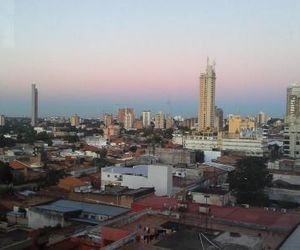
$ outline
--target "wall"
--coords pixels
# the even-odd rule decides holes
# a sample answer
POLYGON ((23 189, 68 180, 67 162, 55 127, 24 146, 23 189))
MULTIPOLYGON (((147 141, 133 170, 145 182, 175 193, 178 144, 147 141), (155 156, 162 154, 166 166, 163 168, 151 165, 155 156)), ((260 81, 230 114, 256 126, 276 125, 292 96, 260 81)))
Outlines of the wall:
POLYGON ((172 175, 172 167, 170 166, 163 166, 149 165, 148 168, 148 177, 131 175, 123 175, 123 180, 121 184, 122 186, 126 186, 130 188, 136 189, 142 187, 154 187, 155 189, 155 194, 160 196, 167 195, 171 195, 172 191, 173 182, 172 175))
POLYGON ((207 162, 211 162, 212 160, 216 160, 217 158, 221 156, 221 151, 204 151, 204 161, 207 162))
POLYGON ((39 211, 34 208, 30 208, 27 215, 28 217, 28 227, 35 229, 42 228, 46 226, 54 227, 58 225, 64 226, 64 220, 61 214, 55 214, 45 213, 45 211, 39 211))
POLYGON ((209 195, 209 198, 205 198, 205 193, 193 192, 192 193, 193 201, 197 203, 212 205, 219 206, 223 206, 228 204, 229 203, 230 193, 224 194, 226 195, 212 194, 206 194, 209 195))

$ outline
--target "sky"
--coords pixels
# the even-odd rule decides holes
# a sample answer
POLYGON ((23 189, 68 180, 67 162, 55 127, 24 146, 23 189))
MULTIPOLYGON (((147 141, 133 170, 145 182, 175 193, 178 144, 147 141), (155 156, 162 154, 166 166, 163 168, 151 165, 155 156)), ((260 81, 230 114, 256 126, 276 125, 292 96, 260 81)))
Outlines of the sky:
POLYGON ((9 116, 30 116, 31 108, 31 84, 36 83, 39 93, 39 116, 57 115, 68 116, 76 113, 84 117, 98 117, 105 112, 115 112, 120 107, 134 107, 137 113, 149 109, 153 112, 162 111, 175 115, 186 117, 196 116, 198 107, 199 75, 205 70, 207 57, 216 62, 216 104, 223 109, 226 114, 235 113, 254 115, 263 110, 273 116, 283 116, 285 111, 286 88, 293 83, 300 83, 300 1, 296 0, 245 0, 241 1, 217 0, 206 1, 196 0, 28 0, 0 0, 0 113, 9 116))

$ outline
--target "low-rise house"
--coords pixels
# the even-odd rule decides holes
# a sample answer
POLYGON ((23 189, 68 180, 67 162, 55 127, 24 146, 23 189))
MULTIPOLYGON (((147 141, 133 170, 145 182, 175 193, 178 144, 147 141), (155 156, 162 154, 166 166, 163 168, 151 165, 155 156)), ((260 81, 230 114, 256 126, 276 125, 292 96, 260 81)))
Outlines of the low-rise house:
POLYGON ((102 222, 127 213, 131 210, 126 208, 108 205, 100 204, 94 204, 90 203, 73 201, 69 200, 57 200, 57 201, 50 203, 29 208, 28 213, 28 226, 34 229, 46 227, 48 226, 53 227, 59 225, 62 227, 68 226, 73 221, 79 221, 96 225, 102 222))
POLYGON ((198 189, 191 192, 192 198, 195 203, 205 204, 206 205, 223 206, 228 205, 230 201, 230 192, 226 190, 224 190, 220 188, 211 188, 207 189, 198 189))
POLYGON ((71 176, 69 176, 59 180, 58 187, 59 187, 66 190, 70 192, 84 192, 82 193, 90 192, 92 189, 91 183, 88 181, 83 181, 78 178, 71 176))

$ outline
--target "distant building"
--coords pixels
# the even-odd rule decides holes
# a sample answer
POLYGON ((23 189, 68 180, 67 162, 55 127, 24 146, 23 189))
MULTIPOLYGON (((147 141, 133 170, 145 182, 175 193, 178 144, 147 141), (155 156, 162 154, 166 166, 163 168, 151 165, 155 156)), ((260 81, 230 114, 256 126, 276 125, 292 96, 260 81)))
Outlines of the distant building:
POLYGON ((142 120, 135 119, 133 127, 136 129, 142 129, 143 128, 143 124, 142 120))
POLYGON ((124 128, 131 128, 133 127, 133 123, 135 119, 134 110, 133 108, 120 108, 118 111, 118 118, 119 122, 123 124, 124 128))
POLYGON ((106 128, 110 126, 111 124, 112 126, 113 120, 113 115, 111 114, 106 114, 108 113, 104 114, 103 119, 104 124, 106 128))
POLYGON ((80 123, 80 117, 76 114, 72 116, 71 116, 70 120, 71 126, 74 126, 75 127, 79 125, 80 123))
POLYGON ((294 84, 293 85, 287 88, 287 94, 286 113, 286 119, 288 120, 292 119, 299 118, 300 114, 300 85, 294 84))
POLYGON ((174 120, 173 117, 169 116, 166 118, 166 129, 173 128, 174 124, 174 120))
POLYGON ((269 118, 268 114, 267 114, 263 112, 259 112, 257 121, 259 126, 263 126, 263 125, 267 124, 267 123, 269 119, 269 118))
POLYGON ((217 131, 223 131, 223 111, 220 107, 219 109, 216 105, 215 110, 215 127, 217 131))
POLYGON ((191 136, 184 136, 182 139, 184 148, 189 149, 199 150, 206 151, 214 151, 218 150, 221 151, 225 151, 247 156, 255 156, 262 157, 268 155, 268 144, 267 139, 263 138, 263 136, 258 136, 254 131, 251 136, 246 136, 238 135, 233 137, 221 134, 219 137, 213 135, 191 136))
POLYGON ((165 116, 163 112, 158 112, 160 113, 155 114, 155 120, 154 118, 155 128, 158 129, 164 129, 165 127, 165 116))
POLYGON ((92 146, 99 147, 99 148, 103 147, 107 145, 107 141, 104 137, 100 136, 88 136, 83 139, 86 143, 87 144, 92 146))
POLYGON ((284 156, 295 159, 300 159, 300 136, 299 138, 300 130, 300 85, 293 85, 287 88, 287 102, 285 122, 284 133, 284 156))
POLYGON ((192 118, 190 118, 184 119, 182 126, 183 124, 183 126, 188 128, 191 129, 196 128, 196 126, 198 123, 198 118, 196 117, 192 118))
POLYGON ((110 140, 114 137, 117 137, 120 133, 120 126, 118 125, 112 125, 108 126, 109 127, 103 129, 104 133, 104 138, 108 140, 110 140))
POLYGON ((144 129, 145 127, 149 127, 151 123, 151 112, 149 111, 143 111, 142 114, 142 119, 144 129))
POLYGON ((4 115, 0 115, 0 126, 5 126, 5 116, 4 115))
POLYGON ((33 127, 37 125, 38 117, 38 91, 35 84, 32 84, 32 111, 31 120, 31 124, 33 127))
POLYGON ((160 196, 167 195, 171 195, 172 191, 173 182, 172 181, 172 167, 167 165, 139 165, 131 167, 115 167, 117 166, 110 167, 106 167, 101 169, 101 186, 104 190, 106 185, 110 185, 114 186, 116 185, 129 187, 127 188, 137 189, 141 187, 155 187, 155 194, 160 196))
POLYGON ((215 68, 215 64, 211 65, 209 64, 209 60, 207 60, 207 65, 206 72, 201 74, 200 77, 200 82, 199 105, 199 110, 198 119, 199 131, 208 131, 206 130, 212 131, 214 130, 215 114, 215 85, 216 79, 215 68))
POLYGON ((228 132, 230 134, 239 134, 242 130, 249 129, 255 129, 255 119, 252 117, 242 117, 239 115, 229 115, 228 122, 229 123, 228 132))

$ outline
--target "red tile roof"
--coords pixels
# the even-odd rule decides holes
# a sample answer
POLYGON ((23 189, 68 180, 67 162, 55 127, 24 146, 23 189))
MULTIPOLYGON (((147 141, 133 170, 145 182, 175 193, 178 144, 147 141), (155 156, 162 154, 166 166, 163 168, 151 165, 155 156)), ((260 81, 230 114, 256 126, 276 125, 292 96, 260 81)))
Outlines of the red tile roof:
POLYGON ((9 164, 9 166, 15 170, 23 170, 29 167, 28 166, 28 165, 24 163, 17 160, 13 160, 15 161, 11 161, 9 164))

